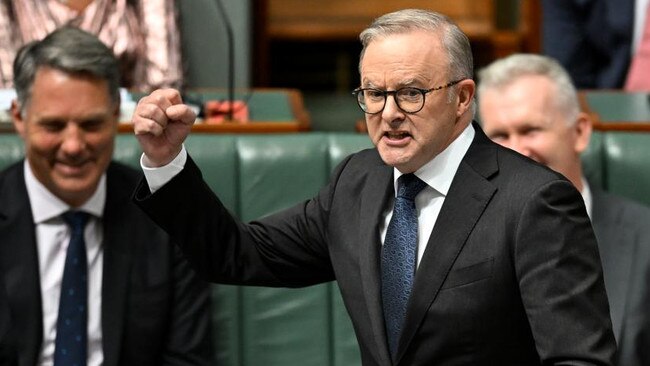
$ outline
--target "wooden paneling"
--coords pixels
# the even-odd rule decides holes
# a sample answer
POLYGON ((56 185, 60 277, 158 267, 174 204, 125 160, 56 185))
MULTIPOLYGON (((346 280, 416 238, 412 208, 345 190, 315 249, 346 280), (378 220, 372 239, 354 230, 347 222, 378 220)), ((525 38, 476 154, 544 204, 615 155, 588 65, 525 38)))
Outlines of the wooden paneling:
MULTIPOLYGON (((349 50, 349 44, 357 40, 360 32, 366 28, 378 16, 401 9, 412 8, 422 8, 442 13, 453 19, 468 36, 475 52, 475 60, 478 67, 496 59, 517 52, 539 52, 539 25, 540 19, 539 0, 525 0, 508 3, 507 9, 503 9, 503 1, 493 0, 332 0, 257 0, 255 14, 256 33, 255 38, 256 63, 254 67, 256 86, 279 86, 270 81, 271 66, 277 58, 284 61, 292 48, 275 47, 290 44, 302 45, 292 49, 302 53, 306 43, 324 44, 341 44, 341 51, 330 53, 334 59, 349 50), (502 29, 497 26, 497 15, 505 15, 516 17, 515 26, 502 29)), ((276 81, 285 81, 284 77, 274 74, 276 81)), ((314 65, 308 65, 314 73, 314 65)))
POLYGON ((494 7, 493 0, 463 0, 447 1, 403 0, 381 1, 370 2, 362 0, 268 0, 268 36, 273 39, 345 39, 356 38, 377 16, 404 8, 423 8, 433 10, 447 15, 456 21, 459 25, 469 36, 482 38, 487 37, 495 30, 494 21, 494 7))

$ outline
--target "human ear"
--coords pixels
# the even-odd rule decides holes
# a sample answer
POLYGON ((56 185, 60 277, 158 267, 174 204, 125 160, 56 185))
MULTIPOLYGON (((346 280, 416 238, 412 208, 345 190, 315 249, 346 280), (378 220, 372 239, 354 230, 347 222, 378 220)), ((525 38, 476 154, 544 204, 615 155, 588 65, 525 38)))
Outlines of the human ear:
POLYGON ((476 90, 476 86, 475 82, 471 79, 464 79, 457 84, 458 95, 457 98, 457 117, 462 116, 467 111, 471 109, 475 94, 476 90))
POLYGON ((580 112, 577 117, 574 126, 574 132, 576 137, 575 141, 574 146, 575 151, 579 154, 586 150, 589 144, 590 138, 592 131, 593 125, 592 121, 590 117, 587 113, 580 112))
POLYGON ((17 100, 12 100, 10 111, 14 127, 17 133, 24 138, 25 130, 25 122, 22 115, 20 107, 17 100))

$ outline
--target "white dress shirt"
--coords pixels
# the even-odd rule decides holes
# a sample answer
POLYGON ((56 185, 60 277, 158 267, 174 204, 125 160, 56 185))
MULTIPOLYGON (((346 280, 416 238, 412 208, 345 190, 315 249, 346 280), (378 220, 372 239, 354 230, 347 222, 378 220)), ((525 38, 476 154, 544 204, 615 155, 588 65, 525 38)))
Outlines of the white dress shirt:
POLYGON ((140 163, 146 180, 152 194, 169 181, 176 175, 181 172, 185 165, 187 158, 187 152, 183 144, 180 152, 171 162, 164 166, 160 167, 148 167, 152 164, 149 164, 148 159, 144 153, 141 156, 140 163))
POLYGON ((631 54, 635 55, 638 48, 640 44, 644 29, 646 20, 647 9, 650 4, 650 0, 636 0, 635 3, 634 21, 633 36, 632 49, 631 54))
MULTIPOLYGON (((436 222, 452 181, 461 162, 473 140, 475 133, 474 127, 470 123, 467 128, 443 151, 414 173, 418 177, 428 185, 415 197, 415 202, 418 219, 418 246, 417 265, 419 266, 434 226, 436 222)), ((388 225, 393 213, 394 197, 384 212, 380 227, 380 237, 383 246, 388 225)), ((397 180, 403 174, 398 170, 394 168, 394 190, 396 195, 398 188, 397 180)))
MULTIPOLYGON (((71 209, 69 206, 54 195, 36 179, 27 161, 25 161, 24 168, 26 185, 34 221, 39 264, 43 320, 43 341, 37 365, 48 366, 53 365, 56 334, 56 327, 62 280, 67 248, 71 233, 69 226, 63 221, 61 214, 71 209)), ((101 300, 103 257, 103 236, 101 220, 104 208, 106 193, 106 179, 105 174, 101 177, 97 190, 89 200, 77 209, 91 214, 84 233, 88 262, 88 366, 100 366, 103 362, 101 315, 101 300)))
POLYGON ((586 210, 589 217, 591 220, 592 216, 593 204, 593 200, 591 190, 587 180, 583 177, 582 178, 582 184, 583 188, 581 192, 580 192, 582 197, 585 204, 586 210))

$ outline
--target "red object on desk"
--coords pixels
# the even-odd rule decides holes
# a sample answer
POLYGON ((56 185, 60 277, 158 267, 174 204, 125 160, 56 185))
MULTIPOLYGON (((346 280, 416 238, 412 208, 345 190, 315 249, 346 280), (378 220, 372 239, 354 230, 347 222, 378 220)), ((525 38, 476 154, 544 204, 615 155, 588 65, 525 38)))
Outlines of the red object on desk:
POLYGON ((249 110, 247 105, 242 101, 233 101, 232 116, 232 121, 227 121, 228 114, 230 110, 230 101, 218 101, 214 100, 205 102, 204 107, 205 123, 210 124, 217 124, 233 122, 238 123, 247 123, 249 120, 249 110))

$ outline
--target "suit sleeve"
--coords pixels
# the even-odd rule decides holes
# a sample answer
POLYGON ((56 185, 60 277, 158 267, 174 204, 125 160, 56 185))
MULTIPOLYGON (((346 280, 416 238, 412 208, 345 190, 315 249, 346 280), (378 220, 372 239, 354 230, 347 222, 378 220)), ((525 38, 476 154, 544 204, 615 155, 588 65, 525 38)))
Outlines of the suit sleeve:
POLYGON ((514 250, 516 269, 522 299, 540 357, 544 365, 611 365, 616 350, 597 243, 581 197, 568 181, 553 181, 539 188, 525 205, 521 214, 516 232, 516 246, 514 250))
POLYGON ((178 248, 174 246, 173 285, 173 301, 171 308, 168 336, 162 357, 163 365, 174 366, 192 365, 196 366, 203 365, 214 365, 214 358, 211 323, 211 305, 210 288, 208 283, 198 278, 187 262, 182 256, 178 248))
POLYGON ((330 188, 324 187, 316 198, 302 202, 285 210, 249 223, 244 223, 230 213, 202 179, 200 171, 189 155, 185 168, 169 182, 151 195, 146 181, 141 181, 134 198, 136 203, 161 227, 171 236, 196 271, 207 280, 217 283, 279 287, 301 287, 334 280, 334 276, 326 243, 327 207, 330 188))

